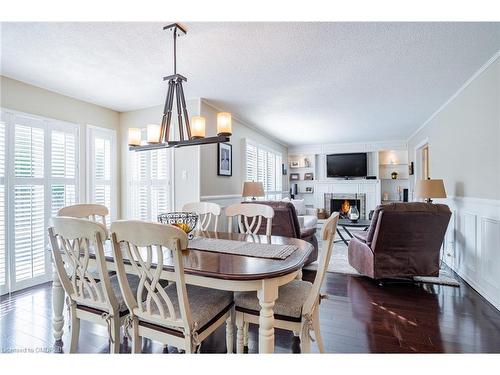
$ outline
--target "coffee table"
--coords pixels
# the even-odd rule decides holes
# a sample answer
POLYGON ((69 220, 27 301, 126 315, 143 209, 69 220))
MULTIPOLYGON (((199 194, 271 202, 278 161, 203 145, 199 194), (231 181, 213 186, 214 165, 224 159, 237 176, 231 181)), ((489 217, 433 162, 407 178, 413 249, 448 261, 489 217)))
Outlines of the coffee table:
POLYGON ((335 242, 343 241, 347 246, 350 239, 346 239, 342 234, 340 230, 341 227, 346 233, 347 233, 350 238, 353 238, 353 236, 349 230, 346 228, 363 228, 364 231, 368 230, 371 224, 371 220, 359 220, 355 222, 350 221, 352 220, 346 219, 339 219, 338 221, 337 228, 337 232, 341 239, 335 242))

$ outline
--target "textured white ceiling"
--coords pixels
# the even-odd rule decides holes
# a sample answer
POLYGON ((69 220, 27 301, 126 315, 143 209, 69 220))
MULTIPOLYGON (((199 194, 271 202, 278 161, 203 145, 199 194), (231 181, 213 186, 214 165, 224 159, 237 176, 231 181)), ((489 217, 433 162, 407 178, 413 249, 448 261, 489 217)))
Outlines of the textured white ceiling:
MULTIPOLYGON (((246 122, 291 145, 405 139, 416 129, 500 48, 500 23, 187 23, 188 34, 178 40, 178 72, 189 78, 185 87, 186 97, 204 97, 219 107, 227 109, 246 122)), ((111 23, 2 23, 1 46, 1 74, 12 78, 119 111, 126 111, 162 104, 167 89, 162 77, 172 73, 172 42, 170 33, 162 31, 162 23, 111 23)))

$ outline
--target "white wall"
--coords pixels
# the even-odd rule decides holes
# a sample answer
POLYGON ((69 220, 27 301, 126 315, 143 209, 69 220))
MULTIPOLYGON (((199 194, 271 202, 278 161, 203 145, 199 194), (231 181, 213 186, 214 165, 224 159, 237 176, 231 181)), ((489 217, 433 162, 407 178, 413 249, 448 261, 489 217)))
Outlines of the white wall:
MULTIPOLYGON (((85 102, 28 84, 2 76, 0 76, 0 105, 2 108, 9 109, 63 121, 74 123, 79 125, 80 144, 80 199, 84 201, 86 196, 86 188, 87 184, 86 177, 86 125, 92 125, 100 127, 112 129, 118 132, 119 128, 119 113, 109 109, 85 102)), ((120 215, 120 179, 118 174, 117 187, 117 215, 120 215)), ((118 157, 120 150, 119 143, 116 151, 118 157)), ((120 158, 117 158, 118 168, 120 165, 120 158)))
MULTIPOLYGON (((266 146, 281 153, 283 163, 287 163, 287 147, 268 136, 256 131, 237 119, 233 117, 232 124, 232 135, 231 137, 233 168, 231 177, 217 176, 217 145, 215 144, 202 146, 200 152, 201 157, 200 161, 201 171, 200 169, 201 192, 201 197, 212 196, 242 195, 242 184, 245 180, 245 173, 244 164, 245 158, 244 139, 249 139, 266 146)), ((222 111, 214 107, 207 101, 202 99, 201 104, 201 116, 206 117, 206 131, 207 135, 216 135, 216 119, 217 113, 222 111)), ((284 191, 288 191, 288 183, 285 177, 282 184, 284 191)))
MULTIPOLYGON (((173 175, 173 205, 172 210, 180 210, 185 203, 200 200, 200 174, 199 172, 200 146, 194 147, 192 146, 173 150, 171 171, 171 178, 173 175)), ((121 170, 122 182, 121 182, 123 194, 122 203, 122 215, 126 215, 127 199, 127 156, 129 152, 127 143, 128 141, 128 128, 134 127, 143 128, 148 124, 161 124, 163 112, 163 105, 128 112, 120 113, 120 126, 121 132, 120 137, 122 166, 121 170)), ((198 115, 200 110, 200 99, 191 99, 186 102, 188 112, 190 116, 198 115)), ((178 132, 175 124, 171 136, 174 140, 178 132)), ((174 114, 176 110, 174 106, 174 114)), ((176 120, 172 122, 176 124, 176 120)))
MULTIPOLYGON (((448 199, 442 201, 451 207, 453 215, 445 241, 445 261, 469 283, 500 310, 500 108, 500 52, 482 68, 418 131, 408 140, 409 160, 415 162, 415 148, 424 141, 429 143, 430 177, 444 179, 448 199)), ((411 180, 412 187, 414 183, 414 176, 411 180)))

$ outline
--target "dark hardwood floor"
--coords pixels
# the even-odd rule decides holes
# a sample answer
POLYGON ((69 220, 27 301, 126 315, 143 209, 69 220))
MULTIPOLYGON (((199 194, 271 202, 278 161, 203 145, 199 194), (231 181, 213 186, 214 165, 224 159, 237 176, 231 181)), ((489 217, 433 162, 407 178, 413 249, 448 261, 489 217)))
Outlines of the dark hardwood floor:
MULTIPOLYGON (((321 329, 328 353, 468 353, 472 352, 489 353, 500 353, 500 312, 462 281, 460 288, 438 285, 406 283, 389 283, 381 286, 367 278, 328 273, 322 291, 329 296, 320 305, 321 329)), ((1 297, 0 348, 3 353, 17 350, 38 352, 65 351, 67 347, 54 346, 51 328, 51 284, 43 285, 1 297)), ((78 352, 91 353, 108 352, 107 331, 104 327, 82 322, 78 352)), ((299 343, 290 332, 276 330, 276 352, 300 352, 299 343)), ((220 329, 203 343, 201 352, 225 352, 225 329, 220 329)), ((249 338, 249 353, 257 352, 258 333, 256 326, 251 326, 249 338)), ((164 352, 162 345, 144 339, 143 352, 164 352)), ((63 342, 68 345, 70 337, 66 323, 63 342)), ((304 279, 313 280, 314 272, 304 271, 304 279)), ((124 344, 121 351, 130 352, 130 345, 124 344)), ((169 352, 176 352, 175 348, 169 348, 169 352)), ((313 351, 318 350, 313 342, 313 351)))

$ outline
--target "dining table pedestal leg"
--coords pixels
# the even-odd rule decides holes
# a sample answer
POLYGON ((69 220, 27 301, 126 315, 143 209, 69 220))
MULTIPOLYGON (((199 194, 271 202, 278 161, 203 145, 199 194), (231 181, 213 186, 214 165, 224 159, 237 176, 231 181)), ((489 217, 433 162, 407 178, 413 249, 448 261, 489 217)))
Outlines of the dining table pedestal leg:
POLYGON ((273 310, 275 302, 278 296, 278 285, 274 279, 266 279, 262 281, 262 288, 257 293, 261 310, 260 308, 259 323, 259 353, 274 353, 274 343, 275 339, 274 332, 274 314, 273 310))
POLYGON ((57 343, 61 343, 63 334, 64 318, 63 314, 64 306, 64 301, 65 293, 58 275, 54 269, 53 276, 52 293, 53 321, 52 319, 53 335, 57 343))

